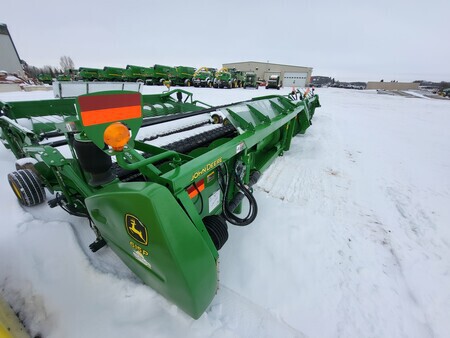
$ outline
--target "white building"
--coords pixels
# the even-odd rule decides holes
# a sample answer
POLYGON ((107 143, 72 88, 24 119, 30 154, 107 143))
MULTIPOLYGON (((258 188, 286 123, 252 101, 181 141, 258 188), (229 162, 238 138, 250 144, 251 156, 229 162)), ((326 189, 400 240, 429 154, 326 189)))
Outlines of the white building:
POLYGON ((24 76, 24 71, 22 65, 21 65, 19 56, 15 47, 12 39, 7 28, 6 24, 0 23, 0 70, 5 71, 11 74, 16 74, 20 76, 24 76))
POLYGON ((267 81, 271 75, 279 75, 284 87, 289 87, 293 86, 298 87, 305 87, 310 84, 312 71, 313 68, 308 67, 269 63, 250 61, 242 62, 227 63, 223 64, 223 67, 230 68, 235 68, 241 71, 251 71, 256 73, 258 78, 267 81))

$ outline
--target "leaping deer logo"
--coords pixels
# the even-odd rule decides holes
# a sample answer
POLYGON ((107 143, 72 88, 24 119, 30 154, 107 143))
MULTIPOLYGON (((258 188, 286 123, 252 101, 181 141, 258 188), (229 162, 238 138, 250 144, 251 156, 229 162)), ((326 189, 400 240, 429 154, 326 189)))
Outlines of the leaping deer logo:
POLYGON ((127 214, 126 217, 126 225, 128 234, 134 239, 138 242, 145 245, 147 244, 147 230, 145 227, 135 216, 127 214))

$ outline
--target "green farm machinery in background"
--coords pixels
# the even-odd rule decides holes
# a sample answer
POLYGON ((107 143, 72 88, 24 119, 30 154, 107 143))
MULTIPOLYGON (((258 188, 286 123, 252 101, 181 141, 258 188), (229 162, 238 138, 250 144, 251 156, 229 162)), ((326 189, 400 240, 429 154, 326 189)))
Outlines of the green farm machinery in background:
POLYGON ((257 89, 259 88, 259 84, 257 80, 257 74, 253 72, 246 72, 244 76, 243 85, 243 87, 244 89, 250 87, 257 89))
POLYGON ((194 75, 196 71, 196 68, 183 66, 177 66, 174 73, 172 73, 170 77, 171 85, 190 86, 192 85, 192 80, 194 75))
POLYGON ((271 75, 268 80, 265 88, 268 89, 275 89, 279 90, 282 86, 282 81, 281 83, 280 75, 271 75))
POLYGON ((194 87, 212 87, 214 81, 215 75, 217 70, 215 68, 205 67, 201 67, 194 73, 192 81, 194 87))
POLYGON ((84 67, 80 67, 78 71, 78 79, 85 81, 95 81, 99 80, 99 74, 102 70, 101 69, 84 67))
POLYGON ((172 75, 173 74, 175 74, 175 68, 173 67, 163 65, 155 64, 153 68, 154 69, 153 84, 158 85, 163 85, 164 81, 168 81, 172 75))
POLYGON ((118 82, 123 81, 123 78, 125 73, 125 69, 116 67, 111 67, 105 66, 99 73, 98 80, 103 81, 114 82, 118 82))
POLYGON ((243 87, 245 79, 245 73, 236 69, 233 68, 230 70, 235 80, 235 86, 236 88, 240 88, 243 87))
POLYGON ((47 84, 52 84, 53 80, 52 76, 51 75, 46 73, 41 73, 43 74, 39 74, 37 78, 40 82, 47 84))
POLYGON ((131 65, 127 65, 124 73, 123 78, 124 81, 133 82, 141 82, 147 84, 153 84, 154 70, 152 67, 144 67, 131 65))
POLYGON ((57 76, 57 81, 72 81, 77 79, 78 77, 78 70, 74 69, 69 69, 64 72, 64 73, 57 76))
POLYGON ((207 308, 216 293, 218 285, 218 251, 228 239, 228 223, 244 227, 255 220, 259 208, 251 190, 263 171, 279 156, 290 149, 292 138, 309 128, 316 107, 320 107, 318 95, 309 95, 301 100, 293 100, 285 96, 270 95, 246 101, 214 107, 192 100, 192 94, 183 90, 175 90, 162 94, 142 95, 137 92, 103 92, 84 95, 74 98, 18 102, 0 102, 1 114, 0 118, 1 138, 5 147, 13 152, 17 159, 16 170, 8 174, 8 181, 19 202, 27 207, 43 203, 46 198, 45 187, 52 196, 48 203, 50 207, 59 206, 72 215, 86 217, 96 235, 96 239, 89 247, 95 252, 107 244, 137 276, 194 318, 198 318, 207 308), (240 215, 243 200, 247 205, 245 216, 240 215), (164 128, 164 123, 170 123, 170 127, 164 128), (26 126, 20 125, 27 119, 26 126))
POLYGON ((242 87, 244 82, 244 76, 243 72, 239 71, 234 68, 229 68, 222 68, 216 73, 213 85, 216 88, 235 88, 242 87))

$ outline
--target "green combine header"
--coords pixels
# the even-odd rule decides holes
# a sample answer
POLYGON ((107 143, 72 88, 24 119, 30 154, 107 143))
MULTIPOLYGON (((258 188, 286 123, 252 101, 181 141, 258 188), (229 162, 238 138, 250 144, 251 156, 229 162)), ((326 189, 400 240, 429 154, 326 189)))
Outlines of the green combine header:
POLYGON ((54 196, 47 202, 51 208, 59 206, 72 215, 86 218, 97 237, 90 247, 94 252, 107 245, 121 258, 130 269, 146 283, 194 318, 198 318, 207 309, 218 288, 218 252, 228 239, 228 225, 247 226, 257 218, 258 204, 253 194, 253 188, 264 170, 279 156, 290 149, 292 138, 305 132, 310 125, 316 108, 320 106, 318 96, 309 94, 300 100, 285 96, 273 95, 255 98, 251 100, 213 107, 193 99, 192 94, 183 90, 176 90, 162 94, 142 95, 137 92, 103 92, 84 95, 74 98, 36 101, 0 102, 1 114, 0 118, 1 138, 5 147, 13 152, 17 159, 16 170, 8 175, 9 184, 18 200, 25 208, 44 203, 46 196, 45 189, 54 196), (248 211, 241 215, 241 207, 244 200, 248 211))

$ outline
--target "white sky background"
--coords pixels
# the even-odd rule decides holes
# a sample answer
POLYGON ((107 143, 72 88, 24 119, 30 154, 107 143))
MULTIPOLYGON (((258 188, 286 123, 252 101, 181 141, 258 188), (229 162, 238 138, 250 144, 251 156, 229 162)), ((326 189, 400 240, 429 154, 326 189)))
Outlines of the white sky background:
POLYGON ((448 34, 450 30, 450 0, 409 1, 399 0, 365 1, 350 0, 338 1, 305 1, 231 0, 225 1, 203 0, 139 1, 133 0, 85 1, 66 1, 62 0, 32 1, 2 0, 0 4, 0 22, 7 24, 20 57, 28 63, 37 66, 50 65, 59 67, 59 56, 69 55, 77 67, 125 66, 129 64, 148 66, 155 64, 221 67, 222 63, 242 61, 257 61, 314 67, 312 75, 327 75, 343 81, 371 81, 386 80, 411 81, 421 79, 437 81, 450 81, 450 46, 448 34))

